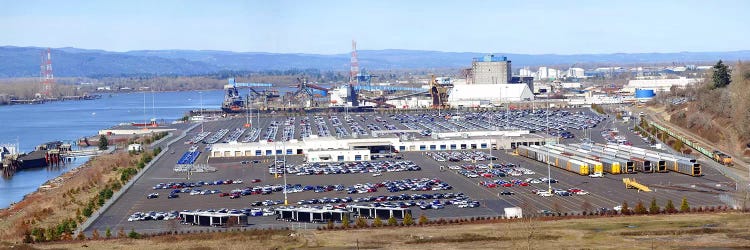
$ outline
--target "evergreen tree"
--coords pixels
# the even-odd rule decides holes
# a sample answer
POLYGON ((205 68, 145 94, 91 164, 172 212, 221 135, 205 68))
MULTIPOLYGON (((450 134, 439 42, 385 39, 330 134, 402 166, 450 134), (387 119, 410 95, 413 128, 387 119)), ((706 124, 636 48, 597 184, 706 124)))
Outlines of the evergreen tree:
POLYGON ((349 228, 350 224, 349 226, 350 222, 348 216, 344 216, 342 220, 342 227, 345 228, 349 228))
POLYGON ((658 214, 660 211, 660 207, 657 205, 655 197, 653 197, 650 205, 649 212, 652 214, 658 214))
POLYGON ((367 226, 367 221, 362 217, 358 217, 356 221, 356 226, 359 228, 363 228, 367 226))
POLYGON ((406 214, 403 219, 403 224, 409 226, 414 224, 414 221, 412 215, 410 213, 406 213, 406 214))
POLYGON ((395 217, 390 217, 388 220, 388 225, 391 226, 395 226, 397 225, 397 221, 395 217))
POLYGON ((676 209, 673 203, 670 198, 670 201, 669 199, 666 205, 665 210, 668 213, 672 213, 676 212, 676 209))
POLYGON ((98 145, 98 149, 100 150, 104 150, 108 149, 108 145, 109 146, 107 137, 105 135, 101 135, 99 139, 98 145))
POLYGON ((418 221, 420 225, 424 225, 428 223, 428 218, 423 214, 421 214, 419 218, 419 221, 418 221))
POLYGON ((382 227, 383 225, 383 224, 382 220, 378 217, 376 217, 373 221, 373 226, 378 227, 382 227))
POLYGON ((105 231, 105 236, 106 238, 110 238, 112 235, 111 230, 108 226, 105 231))
POLYGON ((728 86, 731 82, 731 71, 720 59, 713 67, 713 73, 712 78, 713 88, 722 88, 728 86))
POLYGON ((640 214, 647 214, 648 212, 648 211, 641 200, 639 200, 635 208, 635 213, 640 214))
POLYGON ((687 201, 686 197, 683 197, 681 204, 680 211, 681 212, 689 212, 690 210, 690 208, 687 201))

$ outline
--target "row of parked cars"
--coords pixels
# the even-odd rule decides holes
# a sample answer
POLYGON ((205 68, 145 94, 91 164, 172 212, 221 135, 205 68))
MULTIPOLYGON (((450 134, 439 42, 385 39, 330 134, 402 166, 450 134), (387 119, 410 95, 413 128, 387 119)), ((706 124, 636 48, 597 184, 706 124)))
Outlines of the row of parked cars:
MULTIPOLYGON (((175 189, 192 188, 206 186, 213 186, 235 184, 241 184, 245 182, 239 179, 235 180, 231 180, 226 180, 205 181, 189 182, 180 182, 160 183, 156 184, 152 189, 154 190, 161 189, 175 189)), ((262 181, 260 179, 254 179, 250 182, 255 183, 262 181)))
POLYGON ((541 196, 546 197, 558 195, 556 196, 565 196, 582 195, 586 195, 590 194, 586 191, 581 189, 576 188, 572 188, 567 190, 559 189, 553 189, 551 193, 549 190, 542 190, 536 189, 532 190, 532 193, 541 196))
MULTIPOLYGON (((422 168, 411 161, 405 160, 387 160, 383 161, 357 162, 314 163, 306 163, 299 165, 286 164, 286 168, 287 174, 302 175, 318 175, 339 174, 362 173, 402 172, 403 171, 420 171, 422 168)), ((279 174, 283 173, 283 166, 270 165, 269 168, 269 174, 279 174)))
POLYGON ((449 166, 448 168, 452 170, 456 170, 460 174, 468 178, 475 178, 482 177, 486 178, 503 177, 510 177, 508 176, 518 177, 526 175, 531 175, 535 174, 535 172, 527 168, 517 166, 513 164, 498 164, 486 165, 484 164, 468 165, 469 164, 461 166, 449 166))
POLYGON ((426 155, 432 158, 436 161, 441 162, 447 162, 445 161, 456 162, 465 161, 469 162, 493 160, 497 160, 496 157, 484 152, 480 151, 439 151, 435 152, 426 152, 426 155))
POLYGON ((150 211, 148 212, 136 212, 129 216, 128 220, 129 222, 136 221, 162 220, 170 220, 178 218, 179 214, 177 211, 163 212, 150 211))

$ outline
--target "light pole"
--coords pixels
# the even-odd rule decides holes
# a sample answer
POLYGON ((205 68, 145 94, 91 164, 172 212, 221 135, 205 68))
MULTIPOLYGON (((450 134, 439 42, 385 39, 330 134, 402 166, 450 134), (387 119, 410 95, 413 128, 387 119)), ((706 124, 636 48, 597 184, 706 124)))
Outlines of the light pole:
POLYGON ((283 154, 284 152, 283 159, 283 171, 284 187, 284 205, 287 206, 288 206, 287 188, 286 169, 286 154, 287 154, 284 141, 283 143, 282 141, 283 154))
MULTIPOLYGON (((547 146, 547 154, 546 159, 548 171, 548 191, 551 195, 552 192, 551 183, 551 169, 549 155, 550 157, 550 150, 547 146)), ((549 109, 549 105, 546 101, 545 103, 546 111, 545 110, 546 124, 546 131, 548 137, 549 135, 549 113, 548 115, 549 109)))
POLYGON ((204 131, 204 125, 203 123, 205 118, 203 116, 203 108, 202 95, 202 91, 199 91, 200 99, 200 107, 201 125, 201 133, 205 132, 204 131))

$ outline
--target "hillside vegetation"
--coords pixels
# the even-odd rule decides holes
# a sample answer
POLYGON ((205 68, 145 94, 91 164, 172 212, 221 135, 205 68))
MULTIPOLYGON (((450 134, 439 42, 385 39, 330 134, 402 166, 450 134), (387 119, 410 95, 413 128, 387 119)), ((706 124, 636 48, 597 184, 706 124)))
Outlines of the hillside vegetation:
POLYGON ((746 144, 750 142, 750 64, 743 62, 739 62, 733 66, 726 85, 715 83, 715 71, 709 72, 704 81, 691 87, 684 89, 673 88, 670 92, 663 95, 655 100, 657 106, 663 106, 670 115, 670 122, 690 130, 715 143, 723 145, 732 152, 738 155, 750 154, 750 150, 746 150, 746 144))
MULTIPOLYGON (((312 68, 327 71, 338 71, 345 72, 349 70, 350 60, 347 43, 342 41, 342 53, 330 55, 312 54, 182 50, 160 50, 117 52, 71 48, 52 48, 53 68, 57 76, 63 77, 78 76, 128 76, 140 74, 177 75, 202 75, 226 70, 233 71, 255 71, 301 69, 312 68)), ((499 56, 507 56, 515 66, 554 65, 562 65, 595 63, 610 64, 681 62, 699 62, 722 58, 730 60, 750 59, 750 51, 718 52, 689 52, 669 53, 597 54, 560 55, 550 54, 534 55, 497 52, 450 52, 389 49, 391 50, 358 50, 360 67, 370 70, 426 69, 469 68, 473 58, 493 53, 499 56)), ((38 76, 39 68, 40 52, 47 48, 0 46, 0 78, 38 76)))
POLYGON ((100 236, 98 240, 68 241, 22 245, 8 244, 4 246, 22 249, 248 249, 528 249, 701 249, 706 248, 739 249, 750 245, 750 217, 743 213, 708 213, 706 214, 630 216, 601 217, 555 220, 532 220, 526 219, 507 221, 470 223, 455 225, 406 226, 340 230, 301 230, 297 231, 283 230, 252 230, 215 233, 201 233, 155 236, 143 238, 135 233, 129 238, 110 236, 100 236))

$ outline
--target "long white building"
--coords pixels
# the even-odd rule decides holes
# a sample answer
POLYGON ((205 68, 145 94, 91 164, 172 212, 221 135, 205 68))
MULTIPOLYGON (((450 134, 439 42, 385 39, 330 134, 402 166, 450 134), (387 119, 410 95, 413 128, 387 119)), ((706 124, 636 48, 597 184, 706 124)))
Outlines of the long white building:
POLYGON ((683 88, 689 85, 697 83, 701 81, 701 79, 695 78, 688 78, 682 77, 675 79, 658 79, 636 80, 629 80, 628 84, 623 87, 623 91, 628 92, 635 92, 635 89, 648 89, 656 91, 670 91, 670 88, 674 86, 681 88, 683 88))
MULTIPOLYGON (((475 131, 448 133, 434 133, 433 137, 406 139, 393 136, 387 137, 359 138, 348 138, 320 137, 312 136, 302 141, 296 140, 285 142, 279 142, 225 143, 214 144, 211 149, 210 157, 246 157, 284 155, 305 155, 308 162, 353 161, 370 161, 374 147, 380 149, 387 148, 401 152, 410 151, 432 151, 470 149, 509 149, 521 145, 538 145, 556 142, 556 138, 537 134, 531 134, 525 130, 515 130, 513 131, 475 131)), ((382 131, 386 134, 393 131, 382 131)))

